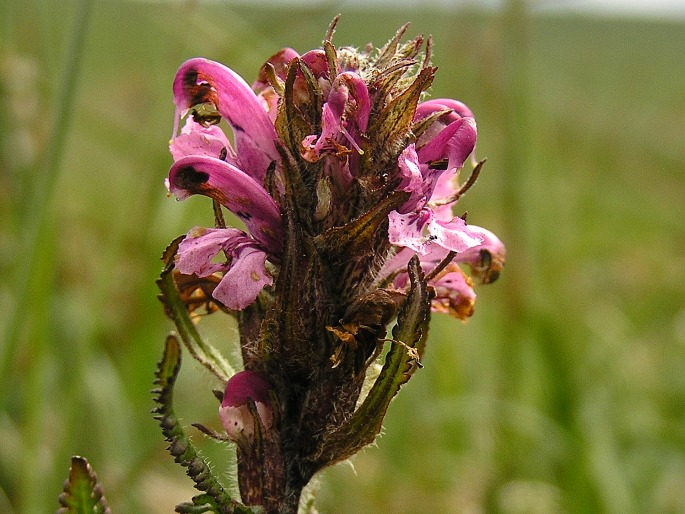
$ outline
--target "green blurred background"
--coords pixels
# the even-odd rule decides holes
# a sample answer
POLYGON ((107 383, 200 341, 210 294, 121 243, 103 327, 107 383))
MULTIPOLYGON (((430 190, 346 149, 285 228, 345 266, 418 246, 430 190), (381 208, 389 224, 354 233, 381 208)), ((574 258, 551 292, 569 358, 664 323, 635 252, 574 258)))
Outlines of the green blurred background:
MULTIPOLYGON (((285 45, 302 52, 318 46, 333 15, 343 13, 334 41, 339 45, 384 44, 405 21, 413 22, 409 34, 433 34, 438 73, 431 94, 462 99, 475 111, 479 125, 478 156, 489 158, 478 184, 460 204, 472 222, 492 229, 506 242, 510 257, 499 283, 480 289, 475 315, 467 325, 436 315, 424 367, 391 405, 384 434, 375 447, 322 474, 317 493, 320 510, 327 513, 685 513, 685 21, 525 15, 526 4, 514 1, 498 12, 463 8, 352 8, 334 1, 290 9, 226 3, 5 0, 0 11, 0 513, 39 514, 54 512, 72 453, 91 459, 115 513, 166 513, 195 493, 180 466, 174 465, 150 412, 153 371, 170 326, 155 295, 161 252, 170 240, 194 225, 211 225, 211 210, 203 197, 178 203, 166 196, 163 181, 171 161, 166 148, 174 124, 171 85, 176 68, 187 58, 200 55, 225 62, 251 82, 264 59, 285 45)), ((186 358, 178 387, 177 409, 185 422, 218 426, 210 376, 186 358)), ((227 319, 206 320, 210 340, 235 358, 236 329, 227 319)), ((196 442, 224 476, 233 468, 231 452, 188 428, 196 442)))

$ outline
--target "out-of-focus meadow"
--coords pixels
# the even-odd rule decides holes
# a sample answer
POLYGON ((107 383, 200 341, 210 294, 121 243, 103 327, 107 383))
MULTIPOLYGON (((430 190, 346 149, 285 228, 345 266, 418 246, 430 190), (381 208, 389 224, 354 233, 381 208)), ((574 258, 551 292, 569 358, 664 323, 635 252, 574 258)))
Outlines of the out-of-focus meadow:
MULTIPOLYGON (((392 404, 379 444, 321 475, 317 495, 322 513, 676 513, 685 511, 685 22, 524 16, 517 2, 501 12, 417 9, 351 10, 332 3, 303 10, 285 10, 195 2, 96 2, 80 1, 50 2, 9 0, 0 9, 0 513, 41 514, 54 511, 72 453, 90 458, 115 513, 167 513, 194 494, 190 481, 166 452, 161 433, 150 413, 153 372, 170 326, 155 295, 161 252, 170 240, 195 225, 212 225, 211 210, 203 197, 179 203, 167 197, 163 181, 171 161, 166 148, 173 126, 171 84, 176 68, 188 57, 200 55, 225 62, 251 82, 263 60, 285 45, 302 52, 319 45, 332 16, 343 11, 334 41, 339 45, 384 44, 405 21, 413 22, 409 34, 433 34, 437 74, 431 96, 461 98, 475 111, 479 126, 478 156, 489 158, 478 184, 460 204, 474 223, 493 229, 507 244, 510 258, 499 282, 480 289, 474 317, 467 325, 436 315, 424 366, 392 404)), ((218 472, 231 470, 231 452, 188 427, 192 421, 218 427, 212 378, 187 357, 177 389, 177 409, 193 437, 218 472)), ((205 320, 212 341, 235 357, 236 327, 212 318, 205 320)))

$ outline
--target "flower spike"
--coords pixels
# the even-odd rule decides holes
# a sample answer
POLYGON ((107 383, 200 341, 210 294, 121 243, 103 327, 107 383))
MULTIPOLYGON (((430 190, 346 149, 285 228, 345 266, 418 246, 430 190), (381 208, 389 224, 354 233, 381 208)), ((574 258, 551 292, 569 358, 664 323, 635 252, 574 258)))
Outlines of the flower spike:
POLYGON ((246 508, 266 513, 296 514, 303 488, 320 469, 346 459, 377 438, 392 398, 421 366, 432 312, 444 313, 464 321, 474 314, 476 295, 473 283, 490 284, 501 274, 507 252, 502 242, 491 232, 455 215, 455 206, 480 175, 484 160, 476 165, 477 124, 473 113, 463 102, 447 98, 424 99, 438 69, 431 65, 432 40, 418 36, 404 43, 405 24, 382 49, 335 47, 331 41, 338 17, 331 24, 322 47, 301 53, 287 47, 273 54, 260 69, 251 89, 233 70, 213 61, 195 57, 180 66, 173 85, 176 118, 167 188, 179 201, 196 194, 210 198, 215 228, 194 227, 167 252, 162 298, 190 352, 225 384, 215 425, 222 424, 224 431, 196 424, 205 435, 236 443, 238 486, 246 508), (227 312, 236 321, 244 370, 232 375, 213 347, 201 341, 196 325, 204 313, 227 312), (227 226, 224 208, 244 223, 243 229, 227 226), (460 171, 470 158, 475 168, 463 182, 460 171), (223 118, 232 130, 232 139, 224 133, 223 118), (369 371, 381 367, 379 376, 369 371))

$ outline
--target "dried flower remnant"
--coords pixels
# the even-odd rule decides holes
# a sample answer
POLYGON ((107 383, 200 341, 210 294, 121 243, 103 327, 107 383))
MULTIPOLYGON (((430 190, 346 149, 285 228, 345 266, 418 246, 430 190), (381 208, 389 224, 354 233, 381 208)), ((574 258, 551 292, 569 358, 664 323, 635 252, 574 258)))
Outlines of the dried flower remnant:
POLYGON ((219 414, 229 439, 238 443, 238 479, 243 503, 272 512, 296 512, 302 489, 318 470, 349 457, 376 438, 391 399, 416 370, 424 350, 431 311, 444 312, 463 320, 472 315, 476 296, 471 278, 461 264, 483 283, 494 282, 504 265, 505 247, 494 234, 455 215, 452 207, 475 182, 483 166, 474 159, 477 131, 474 115, 463 103, 450 99, 422 100, 437 71, 430 63, 430 45, 420 36, 402 44, 406 25, 381 49, 336 48, 331 41, 334 22, 321 48, 301 54, 287 47, 267 59, 252 87, 226 66, 205 59, 193 58, 179 68, 173 86, 176 117, 170 149, 174 160, 166 186, 180 201, 196 193, 213 199, 216 227, 193 229, 165 253, 165 279, 172 277, 179 293, 164 287, 162 297, 191 353, 226 383, 219 414), (238 320, 244 371, 228 378, 223 364, 210 362, 216 352, 201 341, 178 308, 179 303, 189 312, 213 302, 238 320), (368 385, 367 371, 389 344, 381 373, 368 385), (245 227, 225 227, 222 207, 233 213, 245 227), (459 175, 466 162, 475 167, 464 182, 459 175), (361 401, 362 385, 369 391, 361 401))

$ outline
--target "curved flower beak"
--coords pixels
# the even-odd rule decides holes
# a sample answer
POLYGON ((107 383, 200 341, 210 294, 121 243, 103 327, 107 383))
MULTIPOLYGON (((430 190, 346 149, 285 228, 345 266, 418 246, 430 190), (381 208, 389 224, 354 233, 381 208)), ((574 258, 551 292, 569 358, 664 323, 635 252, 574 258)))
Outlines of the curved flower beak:
POLYGON ((449 116, 451 117, 450 121, 452 121, 458 117, 474 117, 473 112, 463 103, 457 100, 446 98, 438 98, 425 101, 418 104, 414 120, 422 119, 433 113, 449 109, 453 111, 449 116))
POLYGON ((454 172, 461 168, 468 157, 474 150, 477 137, 477 129, 475 119, 470 117, 462 118, 460 117, 449 124, 431 139, 418 149, 419 163, 426 163, 430 167, 442 162, 447 161, 446 171, 454 172))
POLYGON ((479 277, 483 284, 491 283, 497 280, 506 260, 506 249, 503 243, 495 234, 488 230, 479 226, 469 225, 471 231, 481 236, 483 240, 479 245, 471 248, 456 257, 456 261, 468 264, 471 267, 473 275, 479 277))
POLYGON ((202 194, 218 201, 243 221, 253 237, 272 253, 277 254, 282 246, 282 234, 280 209, 273 199, 258 182, 236 167, 221 160, 201 155, 194 155, 181 158, 170 168, 168 188, 180 201, 193 194, 202 194))
POLYGON ((271 86, 269 79, 269 67, 272 67, 276 77, 283 81, 286 79, 288 65, 292 59, 299 57, 299 53, 291 48, 287 47, 280 50, 269 58, 260 70, 257 79, 253 84, 252 89, 258 93, 271 86))
POLYGON ((311 161, 315 161, 321 158, 325 152, 339 154, 342 148, 348 146, 352 148, 359 154, 363 154, 361 136, 367 129, 370 112, 370 101, 368 89, 363 79, 354 72, 344 72, 337 76, 334 80, 329 94, 322 110, 322 132, 320 136, 308 136, 303 143, 305 150, 305 158, 311 161))
POLYGON ((272 163, 280 161, 276 147, 277 135, 271 120, 249 85, 238 75, 230 69, 216 62, 200 58, 187 60, 179 69, 173 83, 174 101, 177 107, 177 116, 182 114, 188 109, 199 104, 208 103, 214 106, 221 116, 225 118, 233 129, 236 149, 241 168, 252 177, 261 182, 264 178, 267 170, 272 163))

